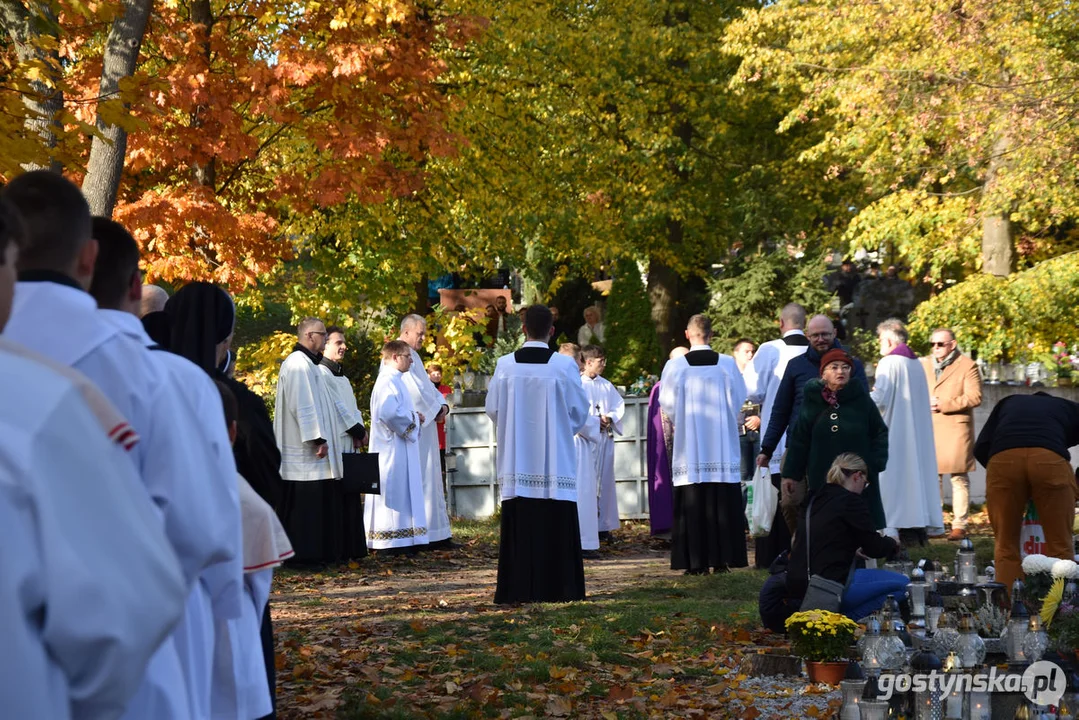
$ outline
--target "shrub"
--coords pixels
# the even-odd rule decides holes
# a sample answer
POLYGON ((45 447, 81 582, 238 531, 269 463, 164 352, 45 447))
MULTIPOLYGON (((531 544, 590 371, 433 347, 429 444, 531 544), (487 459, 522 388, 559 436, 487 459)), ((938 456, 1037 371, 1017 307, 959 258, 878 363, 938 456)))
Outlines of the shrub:
POLYGON ((651 316, 651 305, 637 265, 631 260, 623 260, 616 265, 604 323, 605 331, 605 348, 608 360, 606 375, 611 382, 617 385, 629 386, 640 377, 658 373, 662 367, 663 356, 651 316))

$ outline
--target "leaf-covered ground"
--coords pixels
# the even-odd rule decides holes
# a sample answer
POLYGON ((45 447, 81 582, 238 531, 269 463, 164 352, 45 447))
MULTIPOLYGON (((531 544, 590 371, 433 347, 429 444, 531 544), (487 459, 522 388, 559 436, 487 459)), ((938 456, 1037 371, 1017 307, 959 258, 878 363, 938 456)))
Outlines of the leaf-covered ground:
MULTIPOLYGON (((358 563, 314 573, 279 571, 272 602, 277 639, 279 717, 284 718, 524 718, 528 717, 617 718, 743 718, 835 715, 838 694, 797 681, 766 685, 739 672, 743 655, 783 647, 784 638, 759 630, 755 600, 766 575, 763 571, 740 570, 724 575, 686 577, 670 570, 667 549, 649 538, 646 523, 624 523, 617 543, 585 563, 588 598, 585 602, 502 608, 492 604, 497 557, 497 522, 454 522, 454 538, 462 547, 449 552, 428 552, 413 558, 372 555, 358 563)), ((946 559, 954 556, 956 544, 936 540, 924 554, 946 559)), ((978 539, 980 565, 991 551, 991 538, 978 539)))

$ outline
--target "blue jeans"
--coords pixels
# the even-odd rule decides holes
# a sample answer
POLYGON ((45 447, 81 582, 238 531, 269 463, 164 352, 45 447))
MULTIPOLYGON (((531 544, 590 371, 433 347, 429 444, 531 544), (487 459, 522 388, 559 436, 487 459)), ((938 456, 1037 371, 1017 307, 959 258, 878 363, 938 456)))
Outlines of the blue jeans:
POLYGON ((906 589, 909 579, 904 574, 882 569, 856 569, 851 584, 843 595, 840 611, 852 619, 858 620, 879 610, 889 594, 894 595, 898 603, 906 597, 906 589))

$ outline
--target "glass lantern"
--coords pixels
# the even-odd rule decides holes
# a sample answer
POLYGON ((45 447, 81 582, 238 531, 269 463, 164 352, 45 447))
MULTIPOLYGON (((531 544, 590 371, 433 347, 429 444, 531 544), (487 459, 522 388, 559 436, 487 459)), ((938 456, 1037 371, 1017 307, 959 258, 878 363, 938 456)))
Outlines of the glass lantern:
POLYGON ((867 701, 863 700, 859 705, 861 716, 861 720, 888 720, 889 703, 886 701, 875 700, 867 701))
MULTIPOLYGON (((944 712, 942 717, 946 720, 965 720, 969 715, 969 694, 963 690, 964 684, 961 677, 956 677, 951 685, 951 691, 943 697, 944 712)), ((963 669, 959 667, 960 660, 953 655, 944 665, 950 666, 949 673, 961 673, 963 669)))
POLYGON ((965 615, 961 620, 956 650, 961 668, 967 669, 979 668, 984 661, 986 653, 985 643, 975 630, 971 617, 965 615))
POLYGON ((925 618, 926 612, 926 600, 928 589, 925 579, 925 572, 920 568, 916 568, 912 571, 911 578, 911 582, 907 585, 907 589, 910 599, 912 616, 921 617, 925 618))
POLYGON ((903 668, 907 661, 906 647, 902 639, 895 629, 894 621, 890 621, 882 626, 879 644, 878 656, 881 669, 885 671, 898 671, 903 668))
POLYGON ((977 572, 975 563, 976 557, 974 547, 972 541, 968 538, 964 538, 960 543, 959 551, 957 551, 955 564, 956 568, 955 574, 958 583, 962 585, 974 585, 977 580, 977 572))
POLYGON ((1006 654, 1010 663, 1017 664, 1026 661, 1023 652, 1023 644, 1029 624, 1030 614, 1021 598, 1024 587, 1022 581, 1017 579, 1013 582, 1011 608, 1008 624, 1002 637, 1006 654))
MULTIPOLYGON (((913 692, 913 710, 914 720, 943 720, 943 694, 940 687, 931 686, 924 690, 913 692)), ((927 646, 913 655, 911 659, 911 672, 921 675, 928 675, 941 672, 943 665, 940 659, 927 646)))
POLYGON ((858 640, 857 647, 862 660, 861 665, 868 674, 879 672, 882 666, 880 654, 881 632, 881 623, 875 616, 871 616, 867 622, 865 634, 858 640))
POLYGON ((976 680, 976 685, 987 689, 984 690, 972 690, 969 699, 969 714, 970 720, 991 720, 991 694, 987 691, 989 686, 988 684, 989 680, 987 676, 983 675, 984 681, 976 680))
POLYGON ((950 612, 945 612, 941 614, 936 626, 936 630, 933 636, 933 641, 932 650, 940 657, 945 657, 957 650, 959 638, 959 632, 956 626, 956 622, 953 616, 950 612))
POLYGON ((1031 663, 1039 661, 1048 647, 1049 641, 1047 634, 1041 625, 1040 617, 1037 615, 1032 615, 1029 619, 1027 631, 1022 643, 1022 652, 1026 661, 1031 663))
POLYGON ((942 597, 937 592, 930 592, 927 597, 926 602, 926 627, 929 634, 935 633, 941 616, 944 610, 942 597))
POLYGON ((843 697, 843 703, 840 713, 840 720, 861 720, 861 714, 860 705, 862 701, 862 695, 868 680, 841 680, 840 687, 843 697))

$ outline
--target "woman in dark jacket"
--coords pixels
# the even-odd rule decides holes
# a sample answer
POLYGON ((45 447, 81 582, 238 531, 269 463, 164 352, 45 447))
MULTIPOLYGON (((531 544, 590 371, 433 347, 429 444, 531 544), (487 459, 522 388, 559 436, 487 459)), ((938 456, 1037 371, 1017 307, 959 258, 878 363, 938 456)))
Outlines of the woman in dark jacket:
POLYGON ((865 496, 874 528, 885 528, 885 516, 877 483, 879 473, 885 469, 888 456, 888 430, 877 407, 861 384, 850 382, 853 361, 844 349, 837 348, 827 352, 821 359, 822 380, 810 380, 805 386, 798 418, 788 434, 787 453, 782 466, 783 483, 807 477, 807 496, 824 486, 829 469, 841 453, 853 453, 864 459, 868 466, 868 485, 865 496))
MULTIPOLYGON (((841 584, 846 584, 859 550, 864 557, 887 558, 894 556, 900 549, 898 543, 890 537, 880 535, 873 526, 864 493, 869 485, 867 465, 863 459, 851 453, 844 453, 836 458, 827 473, 827 482, 811 494, 807 516, 809 532, 807 537, 807 522, 800 522, 787 569, 787 593, 792 605, 800 605, 812 573, 841 584)), ((904 575, 886 570, 860 569, 854 571, 839 610, 854 619, 859 619, 880 608, 888 594, 902 595, 908 580, 904 575)))

